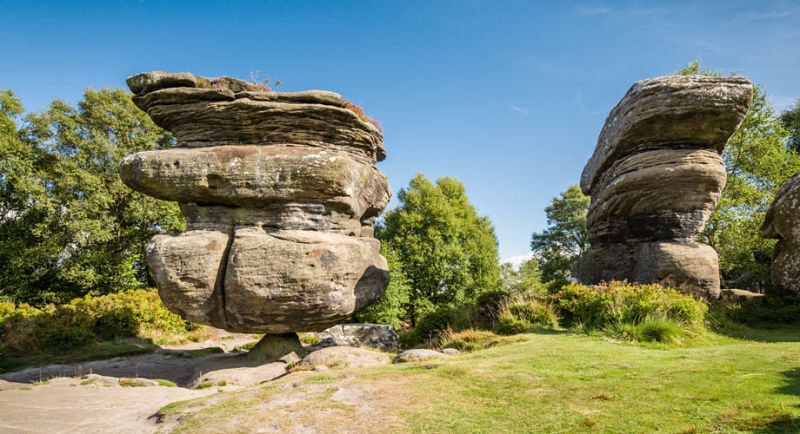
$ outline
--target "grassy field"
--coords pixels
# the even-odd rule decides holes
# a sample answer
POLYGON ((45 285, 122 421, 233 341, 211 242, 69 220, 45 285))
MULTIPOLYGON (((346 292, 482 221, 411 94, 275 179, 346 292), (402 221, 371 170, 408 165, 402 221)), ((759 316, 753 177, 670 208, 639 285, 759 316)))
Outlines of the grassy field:
POLYGON ((332 371, 328 373, 298 372, 263 386, 170 405, 162 411, 180 432, 246 432, 260 428, 279 432, 312 429, 322 432, 604 432, 639 432, 698 433, 715 432, 800 433, 800 327, 755 331, 749 339, 715 336, 708 345, 689 348, 666 348, 618 342, 598 337, 561 333, 524 335, 526 341, 451 358, 442 362, 398 365, 362 370, 332 371))

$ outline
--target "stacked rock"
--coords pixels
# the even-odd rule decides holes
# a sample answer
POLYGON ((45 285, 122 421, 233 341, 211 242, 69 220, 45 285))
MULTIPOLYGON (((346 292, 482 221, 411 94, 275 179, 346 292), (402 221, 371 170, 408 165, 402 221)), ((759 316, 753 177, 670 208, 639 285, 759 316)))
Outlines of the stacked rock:
POLYGON ((177 149, 140 152, 124 159, 120 171, 122 179, 131 188, 156 198, 178 202, 187 221, 187 231, 177 236, 158 235, 147 245, 147 261, 166 307, 188 320, 237 332, 276 334, 322 330, 351 316, 380 297, 388 284, 388 265, 379 252, 380 242, 373 238, 373 223, 391 198, 387 178, 373 166, 385 157, 382 133, 361 111, 335 93, 319 91, 277 93, 258 85, 230 78, 206 78, 188 73, 149 72, 129 77, 127 84, 134 93, 133 102, 177 139, 177 149))
POLYGON ((695 241, 716 206, 726 181, 726 172, 720 153, 743 120, 750 106, 753 90, 751 82, 744 77, 714 77, 693 75, 660 77, 636 82, 608 116, 593 154, 582 172, 581 189, 592 197, 587 224, 591 246, 573 270, 578 280, 587 283, 616 280, 643 283, 661 283, 698 296, 717 299, 720 292, 718 256, 710 246, 695 241))
POLYGON ((767 213, 761 232, 763 237, 776 239, 778 240, 773 253, 771 274, 774 292, 786 294, 800 294, 800 173, 793 176, 788 182, 781 187, 767 213))

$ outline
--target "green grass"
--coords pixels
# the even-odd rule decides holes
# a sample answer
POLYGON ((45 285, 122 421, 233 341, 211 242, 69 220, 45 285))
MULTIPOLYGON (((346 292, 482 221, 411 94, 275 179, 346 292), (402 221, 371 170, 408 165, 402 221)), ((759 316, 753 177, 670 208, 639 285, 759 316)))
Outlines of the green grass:
POLYGON ((21 355, 13 353, 0 353, 0 373, 8 372, 42 364, 67 363, 75 363, 87 361, 107 359, 116 357, 151 353, 158 348, 149 340, 136 338, 121 338, 113 340, 96 342, 78 349, 61 353, 43 353, 28 355, 21 355))
MULTIPOLYGON (((594 336, 567 334, 526 334, 523 341, 433 362, 404 364, 369 369, 341 371, 347 374, 337 377, 296 373, 259 387, 171 405, 161 411, 179 418, 178 431, 191 432, 251 431, 261 424, 277 423, 280 416, 263 410, 266 401, 282 397, 290 383, 294 391, 308 388, 310 399, 321 396, 320 388, 368 387, 370 405, 377 406, 365 420, 355 418, 358 412, 335 400, 312 400, 316 419, 303 419, 303 424, 336 423, 319 415, 329 413, 338 418, 347 417, 349 430, 379 433, 383 423, 392 423, 392 432, 446 433, 549 432, 700 433, 713 432, 798 433, 800 424, 800 327, 743 330, 755 341, 715 335, 706 346, 670 347, 638 344, 594 336), (393 400, 381 408, 382 400, 393 400)), ((303 415, 302 404, 293 412, 303 415)))

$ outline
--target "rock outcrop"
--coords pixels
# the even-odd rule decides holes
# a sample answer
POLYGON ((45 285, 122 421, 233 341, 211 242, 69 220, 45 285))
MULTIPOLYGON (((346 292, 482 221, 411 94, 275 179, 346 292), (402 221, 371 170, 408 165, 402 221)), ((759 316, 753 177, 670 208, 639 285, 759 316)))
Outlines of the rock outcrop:
POLYGON ((713 248, 695 241, 716 206, 726 181, 726 172, 720 153, 743 120, 751 103, 753 88, 749 80, 742 77, 661 76, 637 82, 608 116, 593 154, 582 173, 581 186, 583 192, 592 196, 587 222, 591 247, 576 265, 574 273, 578 280, 587 283, 616 280, 645 283, 659 282, 699 296, 717 299, 720 289, 718 258, 713 248))
POLYGON ((793 176, 778 192, 766 215, 761 231, 762 237, 777 239, 778 241, 775 247, 772 260, 772 281, 775 292, 787 294, 800 294, 800 173, 793 176))
POLYGON ((387 178, 373 165, 386 157, 381 132, 361 111, 333 92, 317 91, 277 93, 245 81, 225 77, 212 79, 188 73, 149 72, 130 77, 126 82, 135 94, 132 100, 160 126, 174 134, 178 148, 138 153, 125 158, 120 169, 121 178, 131 188, 155 198, 178 202, 187 221, 187 231, 177 236, 158 235, 147 246, 147 261, 166 306, 186 319, 231 331, 274 334, 322 330, 347 318, 380 297, 388 284, 388 270, 377 240, 373 238, 373 224, 391 197, 387 178))

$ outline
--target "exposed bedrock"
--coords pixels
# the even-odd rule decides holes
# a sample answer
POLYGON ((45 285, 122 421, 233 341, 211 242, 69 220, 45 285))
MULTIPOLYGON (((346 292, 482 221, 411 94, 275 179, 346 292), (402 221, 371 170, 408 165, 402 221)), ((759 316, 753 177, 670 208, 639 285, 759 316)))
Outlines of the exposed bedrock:
POLYGON ((392 195, 386 177, 373 166, 385 156, 380 130, 336 93, 319 91, 276 93, 244 81, 228 78, 205 78, 190 73, 144 73, 127 79, 136 104, 177 138, 177 149, 141 152, 125 158, 119 172, 127 186, 158 199, 178 202, 187 221, 187 232, 176 236, 158 235, 147 245, 147 261, 166 307, 187 319, 232 331, 288 335, 296 331, 319 331, 339 322, 378 299, 388 284, 388 266, 373 235, 373 225, 392 195))
POLYGON ((772 264, 772 281, 775 291, 779 293, 800 294, 800 174, 795 174, 786 184, 781 187, 767 213, 761 232, 762 236, 778 240, 773 253, 772 264))
POLYGON ((626 95, 610 113, 602 130, 594 153, 585 167, 581 179, 581 189, 592 197, 587 223, 591 248, 577 263, 574 272, 579 280, 588 283, 624 279, 632 282, 665 284, 698 296, 718 298, 720 290, 718 258, 714 249, 695 241, 717 204, 726 181, 726 172, 720 153, 747 113, 752 97, 752 84, 744 77, 668 76, 644 80, 633 85, 626 95))

